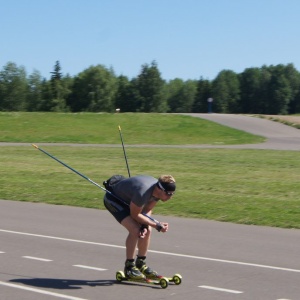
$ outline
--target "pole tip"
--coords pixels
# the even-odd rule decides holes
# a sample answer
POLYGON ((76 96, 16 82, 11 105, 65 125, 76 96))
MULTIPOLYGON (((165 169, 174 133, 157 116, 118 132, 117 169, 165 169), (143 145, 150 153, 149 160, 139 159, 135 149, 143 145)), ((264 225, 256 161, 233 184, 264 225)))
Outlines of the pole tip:
POLYGON ((121 129, 120 124, 118 127, 120 131, 121 129))
POLYGON ((33 147, 37 149, 38 149, 38 146, 34 144, 32 144, 33 147))

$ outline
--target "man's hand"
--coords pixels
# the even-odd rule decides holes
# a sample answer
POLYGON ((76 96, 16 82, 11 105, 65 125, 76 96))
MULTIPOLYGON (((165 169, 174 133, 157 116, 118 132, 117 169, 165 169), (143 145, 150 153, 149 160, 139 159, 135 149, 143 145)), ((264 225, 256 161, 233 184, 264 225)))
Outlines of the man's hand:
POLYGON ((142 225, 140 229, 139 238, 145 238, 146 234, 147 236, 148 230, 149 230, 147 225, 142 225))
POLYGON ((161 223, 157 223, 156 227, 157 231, 162 232, 167 232, 168 230, 168 223, 160 222, 161 223))

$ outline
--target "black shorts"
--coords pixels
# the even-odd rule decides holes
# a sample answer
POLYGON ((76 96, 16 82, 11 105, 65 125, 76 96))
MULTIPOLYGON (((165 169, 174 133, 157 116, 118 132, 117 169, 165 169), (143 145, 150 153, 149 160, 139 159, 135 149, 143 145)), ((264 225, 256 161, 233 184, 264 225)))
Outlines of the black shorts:
POLYGON ((121 223, 123 219, 129 216, 130 216, 130 212, 129 205, 127 205, 124 203, 123 203, 117 199, 112 195, 108 193, 105 193, 104 198, 104 204, 106 208, 115 218, 119 223, 121 223))

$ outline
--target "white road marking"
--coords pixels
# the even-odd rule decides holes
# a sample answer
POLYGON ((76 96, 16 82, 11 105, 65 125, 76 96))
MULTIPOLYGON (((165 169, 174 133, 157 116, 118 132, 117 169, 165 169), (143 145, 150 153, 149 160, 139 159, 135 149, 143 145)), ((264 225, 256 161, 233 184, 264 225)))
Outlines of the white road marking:
POLYGON ((201 288, 213 290, 218 291, 231 293, 235 294, 239 294, 243 293, 242 291, 232 290, 228 289, 220 288, 210 286, 206 286, 204 285, 202 286, 198 286, 201 288))
POLYGON ((172 256, 182 257, 196 259, 210 261, 225 263, 232 264, 242 265, 255 267, 259 268, 263 268, 277 270, 283 271, 294 272, 300 273, 300 270, 298 269, 285 268, 267 265, 256 264, 252 263, 248 263, 244 262, 227 260, 219 259, 204 257, 196 256, 181 254, 165 252, 163 252, 152 250, 147 251, 150 252, 164 254, 172 256))
POLYGON ((107 269, 93 267, 89 266, 81 265, 74 265, 72 266, 82 268, 89 269, 99 271, 106 271, 107 269))
POLYGON ((41 258, 29 256, 21 256, 24 258, 35 260, 47 262, 49 262, 53 260, 41 258))
POLYGON ((0 285, 19 289, 33 292, 46 295, 53 296, 59 298, 71 300, 88 300, 86 299, 80 298, 57 293, 47 291, 40 289, 28 287, 22 286, 15 284, 4 282, 0 281, 0 285))
MULTIPOLYGON (((210 261, 225 263, 256 267, 259 268, 263 268, 275 270, 300 273, 300 270, 298 269, 285 268, 267 265, 265 265, 235 261, 219 259, 197 256, 181 254, 177 253, 158 251, 153 250, 149 250, 148 252, 166 255, 194 259, 210 261)), ((125 249, 125 247, 111 244, 102 243, 80 240, 64 238, 53 236, 51 236, 36 234, 8 230, 0 229, 0 232, 16 234, 44 238, 72 242, 87 244, 101 246, 116 248, 120 248, 125 249)))
POLYGON ((10 233, 22 235, 37 237, 59 240, 73 242, 87 244, 103 246, 116 248, 120 248, 124 249, 125 247, 126 246, 121 246, 108 244, 95 242, 86 241, 73 239, 64 238, 53 236, 44 235, 28 233, 24 232, 13 231, 9 230, 0 229, 0 232, 10 233))
POLYGON ((0 251, 0 254, 4 254, 5 252, 0 251))

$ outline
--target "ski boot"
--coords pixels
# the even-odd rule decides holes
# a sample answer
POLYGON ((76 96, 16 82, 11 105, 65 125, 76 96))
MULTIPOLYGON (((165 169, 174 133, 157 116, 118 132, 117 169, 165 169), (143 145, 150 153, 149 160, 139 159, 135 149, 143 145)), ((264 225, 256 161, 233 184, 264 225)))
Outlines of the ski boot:
POLYGON ((128 261, 128 259, 125 263, 124 273, 126 278, 139 281, 142 281, 146 279, 146 277, 136 266, 134 262, 135 261, 128 261))
POLYGON ((159 275, 158 274, 158 273, 150 268, 146 264, 145 258, 143 256, 142 258, 138 257, 136 260, 136 266, 141 273, 148 279, 153 279, 151 280, 160 279, 163 277, 159 275))

